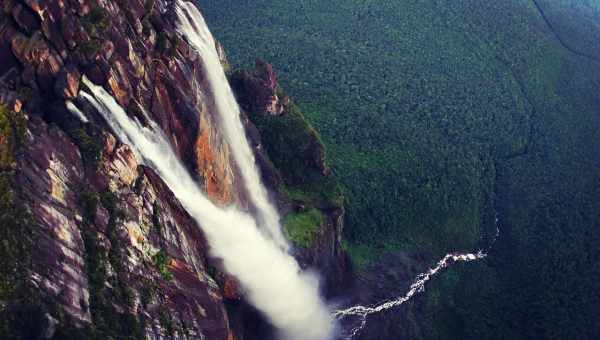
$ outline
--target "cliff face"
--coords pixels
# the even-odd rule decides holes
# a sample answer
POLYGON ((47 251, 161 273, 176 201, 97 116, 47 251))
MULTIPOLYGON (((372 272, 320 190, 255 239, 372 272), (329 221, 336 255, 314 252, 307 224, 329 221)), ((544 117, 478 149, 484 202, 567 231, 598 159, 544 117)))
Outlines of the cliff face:
MULTIPOLYGON (((4 0, 0 13, 0 101, 4 123, 0 143, 3 157, 2 182, 3 216, 16 222, 4 227, 2 232, 20 251, 2 251, 7 260, 0 263, 3 274, 0 286, 0 314, 6 321, 0 323, 0 331, 8 338, 145 338, 232 339, 251 338, 253 334, 244 334, 244 325, 233 325, 249 318, 228 313, 226 306, 243 298, 234 279, 223 272, 218 261, 209 258, 207 244, 199 228, 175 199, 169 189, 152 170, 139 164, 129 147, 115 138, 100 116, 77 110, 72 102, 84 107, 86 103, 77 99, 81 79, 84 75, 110 92, 129 115, 144 122, 151 118, 160 125, 176 151, 211 199, 218 204, 246 206, 238 176, 212 107, 213 100, 199 60, 188 44, 176 33, 172 0, 46 0, 4 0)), ((339 246, 341 203, 335 207, 315 206, 325 218, 315 224, 317 237, 299 252, 305 266, 340 269, 341 250, 339 246)), ((258 131, 247 118, 247 128, 267 182, 276 192, 286 170, 273 167, 271 148, 265 154, 258 131)), ((284 105, 277 96, 265 98, 263 92, 250 93, 246 99, 269 105, 267 110, 282 114, 284 105)), ((282 211, 305 209, 287 199, 280 199, 282 211)), ((277 87, 274 76, 271 83, 260 83, 268 89, 277 87)), ((324 167, 316 179, 327 175, 324 167)), ((310 134, 308 144, 317 136, 310 134)))
POLYGON ((270 187, 274 188, 284 220, 283 224, 288 237, 296 246, 296 256, 301 264, 307 267, 315 267, 325 274, 323 283, 327 294, 334 294, 345 282, 344 274, 348 272, 346 257, 341 247, 342 229, 344 212, 341 188, 326 163, 325 148, 318 134, 305 118, 303 114, 278 84, 272 65, 258 59, 254 68, 236 71, 229 78, 240 104, 248 113, 249 125, 248 134, 255 142, 260 163, 270 187), (260 135, 264 143, 264 149, 259 146, 260 135))

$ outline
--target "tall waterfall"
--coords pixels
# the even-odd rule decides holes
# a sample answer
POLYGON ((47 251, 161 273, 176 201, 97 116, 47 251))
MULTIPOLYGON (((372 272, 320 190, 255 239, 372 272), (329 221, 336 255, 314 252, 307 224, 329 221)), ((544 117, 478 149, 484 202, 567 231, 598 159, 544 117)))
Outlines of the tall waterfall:
MULTIPOLYGON (((259 230, 253 217, 234 208, 221 208, 216 206, 204 195, 175 154, 160 128, 151 121, 149 127, 143 127, 137 120, 131 120, 110 94, 84 77, 83 82, 91 92, 80 91, 80 96, 89 102, 102 115, 119 139, 131 147, 139 161, 153 168, 168 186, 189 214, 195 219, 206 235, 212 255, 222 259, 226 270, 237 278, 242 286, 250 303, 266 315, 270 321, 279 331, 283 340, 330 340, 333 324, 332 316, 320 298, 317 280, 310 274, 302 273, 296 261, 275 242, 259 230)), ((231 144, 232 149, 238 148, 239 144, 231 144)))
POLYGON ((240 119, 240 109, 223 70, 216 48, 215 41, 200 12, 193 3, 177 0, 175 7, 178 19, 178 31, 186 37, 188 41, 197 52, 203 63, 204 67, 214 99, 215 108, 219 116, 222 130, 228 143, 231 148, 233 157, 240 170, 251 202, 255 207, 260 215, 259 223, 282 248, 288 250, 288 245, 282 233, 278 214, 274 206, 270 203, 267 192, 261 181, 259 172, 257 168, 254 155, 247 140, 244 128, 240 119))

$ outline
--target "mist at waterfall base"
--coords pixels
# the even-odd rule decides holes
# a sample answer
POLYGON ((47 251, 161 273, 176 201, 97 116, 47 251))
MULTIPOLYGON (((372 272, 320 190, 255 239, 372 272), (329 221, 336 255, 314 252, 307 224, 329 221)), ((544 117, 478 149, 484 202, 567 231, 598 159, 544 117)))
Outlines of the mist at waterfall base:
POLYGON ((217 207, 204 195, 175 154, 160 128, 151 120, 148 127, 144 127, 137 121, 131 119, 108 92, 84 78, 83 82, 91 93, 81 91, 80 96, 91 104, 103 117, 122 142, 129 145, 139 161, 154 169, 167 185, 189 214, 195 219, 206 235, 212 255, 222 260, 227 271, 238 279, 249 302, 262 312, 277 329, 282 340, 326 340, 332 338, 334 320, 320 297, 318 281, 314 275, 301 271, 295 259, 270 238, 260 231, 253 217, 232 207, 226 208, 217 207))

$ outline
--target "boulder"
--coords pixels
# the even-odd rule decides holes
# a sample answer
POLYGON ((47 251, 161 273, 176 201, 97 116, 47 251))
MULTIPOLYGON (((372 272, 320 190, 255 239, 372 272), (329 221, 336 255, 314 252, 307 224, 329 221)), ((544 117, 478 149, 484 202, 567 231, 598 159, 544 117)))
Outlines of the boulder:
POLYGON ((279 115, 283 113, 284 109, 283 101, 279 98, 278 91, 278 83, 276 75, 271 65, 260 60, 256 60, 255 69, 239 71, 234 74, 232 78, 232 85, 236 88, 236 92, 239 96, 240 104, 247 110, 251 112, 267 112, 274 115, 279 115))

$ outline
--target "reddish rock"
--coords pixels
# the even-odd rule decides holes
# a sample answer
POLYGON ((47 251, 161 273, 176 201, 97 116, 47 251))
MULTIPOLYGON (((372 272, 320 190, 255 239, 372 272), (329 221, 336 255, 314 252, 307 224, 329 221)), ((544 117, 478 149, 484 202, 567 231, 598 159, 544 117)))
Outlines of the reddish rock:
POLYGON ((233 300, 240 300, 241 298, 240 290, 238 281, 234 278, 230 276, 225 277, 225 282, 223 288, 223 295, 226 299, 233 300))
POLYGON ((154 93, 151 109, 151 111, 156 120, 161 126, 172 143, 177 154, 184 160, 189 159, 193 151, 193 142, 196 134, 197 124, 184 121, 186 117, 182 117, 182 112, 177 112, 172 100, 174 97, 172 93, 165 83, 171 81, 162 75, 167 72, 166 66, 161 64, 160 70, 156 70, 158 74, 155 80, 154 93))
POLYGON ((12 36, 11 47, 14 54, 23 66, 32 65, 37 65, 48 58, 50 54, 49 48, 45 40, 41 34, 38 32, 29 38, 22 34, 16 33, 12 36))
POLYGON ((122 83, 120 83, 118 79, 115 75, 111 73, 108 78, 107 83, 112 93, 117 101, 121 106, 125 106, 128 104, 129 100, 129 96, 127 91, 122 87, 122 83))
POLYGON ((107 155, 111 155, 115 149, 117 144, 117 140, 116 139, 111 133, 105 132, 103 134, 104 141, 103 145, 104 145, 103 153, 107 155))
POLYGON ((105 60, 110 60, 115 50, 115 48, 114 44, 110 41, 105 41, 102 46, 101 49, 101 53, 105 60))
POLYGON ((204 129, 197 138, 196 145, 196 166, 201 175, 204 180, 204 188, 211 200, 221 205, 225 205, 232 202, 232 189, 231 180, 225 166, 223 166, 223 158, 229 157, 227 150, 222 150, 227 153, 220 155, 216 154, 210 140, 209 129, 204 129))
POLYGON ((119 179, 119 181, 127 186, 131 186, 138 177, 139 176, 138 165, 139 165, 134 153, 128 145, 122 144, 115 149, 113 153, 109 158, 110 160, 104 164, 109 174, 119 179))
POLYGON ((51 53, 46 59, 40 62, 36 70, 36 73, 38 81, 38 85, 46 92, 52 91, 55 83, 55 80, 59 73, 61 69, 62 65, 62 60, 55 54, 51 53))
POLYGON ((33 67, 38 78, 38 83, 43 89, 47 91, 52 89, 54 83, 54 79, 58 74, 62 66, 62 61, 60 57, 51 50, 42 35, 38 31, 30 38, 18 33, 14 35, 11 41, 11 48, 14 54, 24 67, 33 67))
POLYGON ((43 15, 43 8, 39 0, 25 0, 25 2, 29 7, 30 8, 39 15, 43 15))
POLYGON ((132 89, 131 86, 126 69, 122 61, 116 60, 110 70, 107 81, 110 90, 119 104, 123 107, 127 107, 131 98, 132 89))
POLYGON ((60 29, 60 18, 62 17, 64 9, 64 5, 63 1, 49 1, 27 0, 25 2, 32 11, 36 13, 41 23, 41 28, 44 35, 60 55, 65 57, 65 49, 66 47, 60 29))
POLYGON ((276 115, 283 114, 284 106, 278 94, 278 84, 276 75, 271 65, 258 59, 254 69, 240 71, 235 73, 232 78, 232 85, 236 88, 236 92, 240 98, 240 104, 247 110, 253 112, 267 112, 276 115))
POLYGON ((89 297, 85 267, 85 250, 78 225, 77 207, 79 206, 77 199, 78 192, 74 189, 82 186, 83 172, 81 160, 76 146, 57 127, 50 127, 37 117, 31 117, 28 126, 28 137, 24 145, 23 155, 19 160, 19 171, 17 177, 22 196, 28 203, 36 220, 36 225, 39 238, 36 242, 36 248, 34 260, 43 271, 31 274, 41 291, 60 304, 65 312, 78 324, 90 322, 91 318, 88 309, 78 301, 87 301, 89 297))
POLYGON ((14 99, 10 105, 10 109, 15 112, 17 113, 21 112, 22 106, 23 106, 22 102, 18 99, 14 99))
POLYGON ((56 94, 61 97, 67 99, 73 99, 77 97, 79 91, 80 77, 81 77, 79 71, 73 66, 68 66, 63 68, 57 78, 54 89, 56 94))

